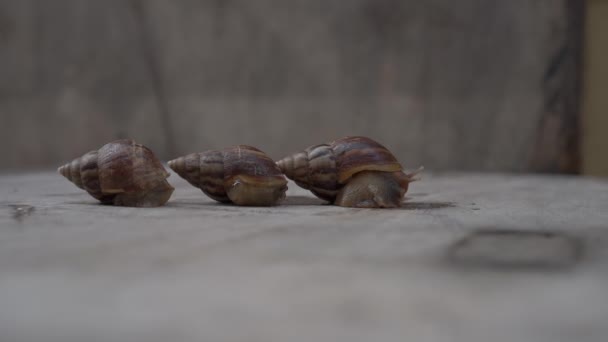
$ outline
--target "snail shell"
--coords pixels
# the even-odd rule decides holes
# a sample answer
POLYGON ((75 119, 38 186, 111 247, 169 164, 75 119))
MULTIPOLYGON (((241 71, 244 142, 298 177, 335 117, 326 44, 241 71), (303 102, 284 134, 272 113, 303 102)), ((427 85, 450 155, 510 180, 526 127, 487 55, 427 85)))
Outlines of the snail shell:
POLYGON ((89 152, 67 164, 58 168, 58 172, 80 188, 85 190, 93 197, 105 204, 112 204, 120 206, 143 207, 152 207, 164 205, 169 199, 174 189, 166 180, 169 174, 150 149, 131 140, 118 140, 104 145, 98 150, 89 152))
POLYGON ((222 150, 214 150, 198 153, 193 153, 168 162, 169 167, 192 185, 200 189, 207 195, 216 201, 246 206, 274 206, 284 199, 287 188, 287 181, 272 159, 261 151, 253 147, 245 145, 238 145, 222 150))
POLYGON ((300 186, 311 191, 318 197, 340 206, 355 207, 399 207, 410 182, 414 180, 414 174, 405 174, 400 164, 389 150, 377 142, 367 137, 345 137, 331 143, 312 146, 303 151, 287 157, 276 163, 287 177, 293 180, 300 186))

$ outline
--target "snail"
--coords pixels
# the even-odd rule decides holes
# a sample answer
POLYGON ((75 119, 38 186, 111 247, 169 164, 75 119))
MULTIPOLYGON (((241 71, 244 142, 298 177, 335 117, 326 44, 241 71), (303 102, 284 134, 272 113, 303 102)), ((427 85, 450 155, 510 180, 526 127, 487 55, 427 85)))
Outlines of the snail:
POLYGON ((206 195, 219 202, 226 203, 232 203, 244 206, 274 206, 284 199, 287 188, 287 180, 271 158, 256 148, 245 145, 238 145, 221 150, 214 150, 198 153, 193 153, 168 162, 169 167, 192 185, 202 190, 206 195))
POLYGON ((402 167, 390 151, 376 141, 366 137, 344 137, 331 143, 312 146, 303 151, 287 157, 277 162, 278 167, 284 172, 287 177, 293 180, 300 186, 311 191, 316 196, 337 205, 347 207, 374 208, 390 208, 399 207, 410 183, 417 180, 416 176, 423 168, 409 174, 404 173, 402 167))
POLYGON ((124 139, 111 142, 102 146, 99 150, 91 151, 67 164, 58 168, 58 172, 80 188, 85 190, 93 197, 104 204, 111 204, 119 206, 142 207, 150 207, 161 206, 169 200, 174 189, 166 180, 169 174, 150 149, 131 140, 124 139))

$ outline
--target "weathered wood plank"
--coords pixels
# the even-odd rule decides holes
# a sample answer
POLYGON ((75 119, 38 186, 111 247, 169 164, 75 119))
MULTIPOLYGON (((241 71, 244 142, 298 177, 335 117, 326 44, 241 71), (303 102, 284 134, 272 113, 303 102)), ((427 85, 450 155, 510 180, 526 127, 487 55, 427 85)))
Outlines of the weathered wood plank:
POLYGON ((605 341, 608 331, 607 262, 608 182, 570 177, 509 176, 474 174, 426 175, 424 180, 413 185, 404 208, 397 210, 359 210, 322 205, 306 192, 290 184, 288 203, 274 208, 247 208, 215 204, 199 191, 172 175, 177 192, 166 207, 150 209, 103 207, 56 174, 0 176, 0 308, 0 339, 8 341, 91 341, 404 341, 605 341), (501 229, 502 234, 475 234, 477 230, 501 229))

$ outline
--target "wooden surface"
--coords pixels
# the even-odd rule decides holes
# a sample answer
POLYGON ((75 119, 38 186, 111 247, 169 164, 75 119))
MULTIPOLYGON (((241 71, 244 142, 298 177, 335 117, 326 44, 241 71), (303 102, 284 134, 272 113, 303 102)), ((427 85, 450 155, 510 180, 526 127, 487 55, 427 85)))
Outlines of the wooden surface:
POLYGON ((422 165, 434 169, 573 172, 577 170, 578 116, 578 88, 581 18, 578 0, 461 0, 406 1, 400 0, 267 0, 253 1, 130 0, 0 0, 0 81, 0 153, 0 168, 19 168, 58 164, 119 137, 131 137, 149 146, 166 160, 183 154, 237 144, 256 145, 276 159, 306 147, 348 135, 369 135, 387 144, 411 167, 422 165))
POLYGON ((587 174, 608 177, 608 160, 605 156, 608 149, 608 106, 608 99, 605 95, 608 91, 608 65, 607 61, 608 51, 608 35, 604 34, 608 31, 608 1, 602 0, 589 0, 587 8, 586 32, 585 69, 584 77, 585 83, 585 94, 582 112, 584 133, 583 138, 583 171, 587 174))
POLYGON ((0 176, 0 341, 144 341, 148 342, 181 341, 508 341, 606 341, 608 337, 608 182, 582 178, 469 174, 425 174, 423 180, 413 185, 402 210, 358 210, 324 205, 291 183, 287 204, 271 208, 246 208, 216 204, 172 174, 170 179, 177 189, 167 207, 151 209, 118 208, 100 205, 55 173, 0 176))

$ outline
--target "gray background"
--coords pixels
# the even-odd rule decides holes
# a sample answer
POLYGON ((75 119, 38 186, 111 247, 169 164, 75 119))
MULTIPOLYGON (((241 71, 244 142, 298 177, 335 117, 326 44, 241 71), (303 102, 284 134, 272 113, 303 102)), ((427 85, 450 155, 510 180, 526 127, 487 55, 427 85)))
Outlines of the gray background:
POLYGON ((408 168, 505 171, 577 172, 578 59, 577 12, 572 0, 460 0, 405 1, 393 0, 255 0, 153 1, 67 0, 0 0, 0 171, 56 166, 116 138, 131 137, 151 147, 164 160, 187 153, 242 143, 258 146, 274 158, 346 135, 368 135, 387 145, 408 168))

